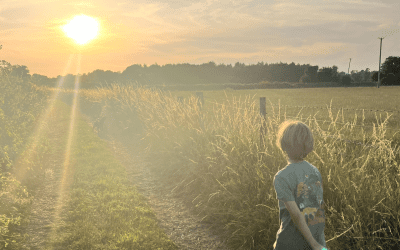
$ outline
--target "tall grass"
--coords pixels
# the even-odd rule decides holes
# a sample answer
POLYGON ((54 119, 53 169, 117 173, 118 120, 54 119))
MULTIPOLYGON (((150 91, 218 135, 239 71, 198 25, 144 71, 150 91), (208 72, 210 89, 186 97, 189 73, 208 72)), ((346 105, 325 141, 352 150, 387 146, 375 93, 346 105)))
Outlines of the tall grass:
MULTIPOLYGON (((285 159, 275 144, 277 128, 287 115, 281 107, 275 107, 266 120, 264 148, 260 146, 260 135, 261 117, 258 113, 255 101, 251 104, 247 96, 244 101, 226 97, 225 106, 216 105, 211 108, 200 110, 194 96, 188 98, 181 104, 172 96, 159 91, 136 87, 121 87, 114 84, 110 89, 119 106, 134 111, 143 124, 144 130, 143 140, 149 151, 149 160, 153 161, 155 172, 164 177, 166 187, 185 199, 190 206, 225 237, 232 249, 270 249, 275 240, 276 233, 279 228, 279 212, 273 182, 275 174, 287 164, 285 159)), ((323 182, 326 221, 325 232, 328 247, 334 249, 388 249, 399 240, 399 150, 398 145, 393 144, 393 138, 386 135, 388 116, 383 120, 377 119, 370 133, 356 126, 358 119, 339 125, 340 120, 344 121, 343 113, 333 113, 332 109, 328 109, 330 124, 320 124, 314 116, 309 116, 304 120, 312 129, 315 139, 315 150, 305 158, 320 170, 323 182), (361 144, 349 143, 340 139, 349 139, 358 140, 361 144), (375 236, 385 238, 376 241, 375 236)))

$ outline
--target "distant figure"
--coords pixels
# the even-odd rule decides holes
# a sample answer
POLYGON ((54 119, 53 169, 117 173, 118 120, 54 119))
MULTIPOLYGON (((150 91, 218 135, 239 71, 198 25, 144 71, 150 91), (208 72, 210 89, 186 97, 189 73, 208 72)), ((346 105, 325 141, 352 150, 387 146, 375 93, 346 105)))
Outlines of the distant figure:
POLYGON ((325 216, 323 198, 322 177, 318 169, 303 159, 313 150, 314 142, 312 133, 309 127, 304 123, 297 121, 286 121, 280 125, 277 136, 276 144, 286 156, 288 163, 285 168, 279 171, 274 178, 274 186, 279 207, 279 215, 281 224, 276 236, 276 240, 273 246, 273 250, 326 250, 326 243, 324 234, 325 222, 325 216))

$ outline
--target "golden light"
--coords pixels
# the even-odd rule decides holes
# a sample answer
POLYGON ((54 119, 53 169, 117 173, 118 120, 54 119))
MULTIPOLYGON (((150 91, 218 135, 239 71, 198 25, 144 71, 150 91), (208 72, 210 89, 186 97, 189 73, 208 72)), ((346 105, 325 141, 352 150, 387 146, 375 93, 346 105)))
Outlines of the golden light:
POLYGON ((63 29, 67 36, 75 40, 76 42, 77 43, 81 45, 85 44, 96 37, 98 33, 99 27, 98 22, 93 18, 85 15, 81 15, 79 16, 75 16, 68 24, 63 27, 63 29))

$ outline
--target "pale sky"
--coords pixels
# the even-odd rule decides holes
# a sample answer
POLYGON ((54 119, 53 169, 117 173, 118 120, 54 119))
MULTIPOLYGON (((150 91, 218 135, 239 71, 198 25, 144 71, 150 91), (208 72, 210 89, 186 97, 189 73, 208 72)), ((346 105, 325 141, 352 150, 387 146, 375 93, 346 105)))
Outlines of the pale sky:
POLYGON ((255 64, 262 61, 269 64, 282 62, 287 63, 318 65, 320 68, 338 66, 339 70, 347 72, 351 57, 351 70, 378 70, 380 41, 378 37, 383 37, 382 64, 388 56, 400 56, 400 0, 204 0, 155 0, 151 1, 103 0, 92 1, 56 0, 0 0, 0 44, 4 45, 0 53, 0 60, 5 60, 13 64, 26 65, 32 74, 36 73, 53 77, 70 73, 76 74, 76 59, 72 61, 70 69, 66 71, 66 66, 71 54, 82 53, 80 73, 87 73, 97 69, 120 71, 133 64, 176 64, 181 63, 200 64, 213 61, 217 64, 233 64, 239 62, 247 64, 255 64), (63 32, 62 26, 66 24, 76 15, 81 14, 91 16, 99 21, 99 35, 87 44, 79 46, 63 32))

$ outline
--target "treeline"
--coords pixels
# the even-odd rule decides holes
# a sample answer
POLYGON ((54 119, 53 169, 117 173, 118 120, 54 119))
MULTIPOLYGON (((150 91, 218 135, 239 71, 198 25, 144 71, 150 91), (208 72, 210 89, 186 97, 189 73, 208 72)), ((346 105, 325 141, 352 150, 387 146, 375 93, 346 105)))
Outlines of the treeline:
MULTIPOLYGON (((187 64, 167 64, 162 66, 155 64, 150 66, 137 64, 129 66, 122 72, 115 72, 108 70, 104 71, 99 69, 80 76, 80 87, 88 89, 95 88, 108 83, 119 83, 123 84, 138 83, 142 85, 183 85, 206 84, 239 83, 244 84, 266 82, 286 82, 293 83, 297 82, 304 83, 332 82, 341 83, 348 85, 359 82, 374 82, 378 81, 378 71, 370 71, 369 69, 358 71, 353 70, 350 75, 344 72, 338 72, 337 66, 319 68, 318 66, 311 66, 310 64, 302 65, 292 62, 291 64, 283 63, 269 64, 262 62, 250 65, 246 65, 238 62, 234 65, 216 64, 212 62, 199 65, 187 64)), ((389 57, 382 65, 381 71, 382 85, 400 85, 400 57, 389 57)), ((52 78, 37 74, 29 75, 29 70, 24 66, 16 65, 13 70, 12 74, 27 78, 37 85, 55 86, 62 77, 52 78)), ((69 74, 63 80, 65 88, 74 88, 75 80, 75 75, 69 74)))

